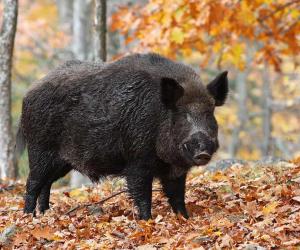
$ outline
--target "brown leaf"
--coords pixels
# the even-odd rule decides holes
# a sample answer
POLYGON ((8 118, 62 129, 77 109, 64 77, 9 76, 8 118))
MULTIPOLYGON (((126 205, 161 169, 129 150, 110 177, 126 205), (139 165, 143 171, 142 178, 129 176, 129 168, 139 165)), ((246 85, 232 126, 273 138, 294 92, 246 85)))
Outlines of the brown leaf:
POLYGON ((22 234, 17 234, 14 239, 14 245, 19 246, 17 245, 22 244, 26 243, 27 239, 31 236, 28 235, 28 233, 20 233, 22 234))
POLYGON ((283 244, 281 245, 286 246, 292 246, 299 245, 300 243, 300 239, 294 239, 289 241, 283 242, 283 244))
POLYGON ((294 179, 292 179, 292 181, 300 184, 300 176, 294 179))
POLYGON ((42 238, 44 239, 51 240, 54 238, 54 230, 48 226, 47 227, 41 228, 36 228, 31 231, 31 233, 34 237, 38 239, 38 240, 42 238))
POLYGON ((300 196, 296 196, 292 198, 292 200, 300 203, 300 196))
POLYGON ((157 248, 150 244, 145 244, 147 245, 142 245, 137 247, 137 248, 134 249, 138 250, 156 250, 157 248))
POLYGON ((222 241, 221 241, 220 245, 221 249, 223 247, 228 247, 228 248, 232 246, 233 242, 233 239, 227 234, 223 237, 222 236, 222 241))

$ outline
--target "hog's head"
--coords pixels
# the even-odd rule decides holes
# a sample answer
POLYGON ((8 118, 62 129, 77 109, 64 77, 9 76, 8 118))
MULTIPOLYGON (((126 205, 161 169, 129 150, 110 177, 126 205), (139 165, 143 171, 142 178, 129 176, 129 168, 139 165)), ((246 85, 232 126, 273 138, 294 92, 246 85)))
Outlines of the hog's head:
POLYGON ((219 75, 205 87, 196 76, 192 81, 183 84, 171 78, 163 78, 161 85, 161 94, 162 100, 167 109, 167 117, 164 123, 164 127, 160 132, 158 150, 161 158, 167 162, 176 165, 187 167, 203 165, 207 164, 213 155, 217 150, 219 146, 218 137, 218 125, 214 115, 215 107, 222 106, 226 99, 228 92, 228 87, 227 72, 224 72, 219 75))

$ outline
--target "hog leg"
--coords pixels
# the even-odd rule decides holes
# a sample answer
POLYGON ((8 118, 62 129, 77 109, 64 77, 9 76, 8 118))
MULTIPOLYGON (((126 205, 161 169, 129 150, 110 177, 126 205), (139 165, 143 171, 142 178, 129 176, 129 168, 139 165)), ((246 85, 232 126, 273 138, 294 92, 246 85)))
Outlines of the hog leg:
POLYGON ((49 205, 50 193, 51 187, 54 182, 60 178, 65 176, 72 168, 71 165, 70 165, 66 163, 61 160, 60 160, 55 163, 58 165, 54 166, 57 168, 51 174, 42 188, 40 194, 38 198, 39 208, 40 212, 43 213, 50 208, 49 205))
POLYGON ((29 166, 30 170, 26 185, 25 203, 24 212, 27 213, 35 213, 36 203, 37 203, 37 199, 46 180, 48 175, 51 168, 52 160, 52 152, 44 151, 37 150, 37 147, 32 147, 28 144, 28 148, 29 166))
POLYGON ((185 206, 185 190, 186 174, 183 175, 175 179, 172 179, 165 175, 165 176, 160 177, 160 179, 163 189, 164 192, 167 197, 170 204, 172 208, 175 213, 179 213, 186 218, 188 218, 189 217, 185 206))
POLYGON ((130 169, 130 173, 126 175, 128 191, 139 211, 139 218, 142 220, 146 220, 151 219, 151 209, 152 189, 152 185, 153 177, 149 172, 149 170, 145 169, 137 168, 133 168, 135 169, 130 169))

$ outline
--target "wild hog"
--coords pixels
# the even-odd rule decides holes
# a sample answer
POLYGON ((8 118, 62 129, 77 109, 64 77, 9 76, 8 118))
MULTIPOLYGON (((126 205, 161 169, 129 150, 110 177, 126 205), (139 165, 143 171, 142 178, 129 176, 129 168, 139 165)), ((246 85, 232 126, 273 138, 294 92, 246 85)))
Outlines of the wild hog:
POLYGON ((227 72, 222 73, 206 86, 202 84, 199 76, 191 67, 175 62, 156 54, 135 54, 111 63, 103 64, 95 64, 76 61, 68 62, 51 72, 37 83, 27 94, 23 101, 22 113, 17 138, 17 146, 21 151, 27 143, 30 172, 27 180, 24 213, 34 213, 38 199, 40 212, 44 212, 49 206, 50 190, 52 183, 73 169, 87 176, 94 182, 107 175, 124 176, 127 182, 128 191, 138 209, 140 219, 151 219, 151 202, 153 178, 158 178, 174 212, 180 213, 187 218, 188 216, 185 206, 185 183, 187 173, 193 165, 206 165, 218 148, 218 127, 214 114, 214 107, 224 105, 228 90, 227 72))

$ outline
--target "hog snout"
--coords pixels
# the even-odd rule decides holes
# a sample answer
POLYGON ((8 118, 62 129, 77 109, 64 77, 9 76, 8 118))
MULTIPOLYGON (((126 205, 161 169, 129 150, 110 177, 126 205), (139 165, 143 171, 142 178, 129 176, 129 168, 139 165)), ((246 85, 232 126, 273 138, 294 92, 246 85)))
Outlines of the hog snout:
POLYGON ((183 144, 183 151, 186 157, 196 165, 204 165, 208 163, 211 160, 212 156, 216 151, 218 147, 218 145, 217 140, 214 140, 207 137, 207 136, 200 132, 196 133, 196 134, 192 135, 190 139, 183 144))
POLYGON ((210 158, 211 160, 212 155, 207 153, 208 152, 204 151, 202 152, 196 153, 193 157, 193 161, 194 159, 195 163, 201 163, 205 162, 205 163, 209 162, 210 158))

